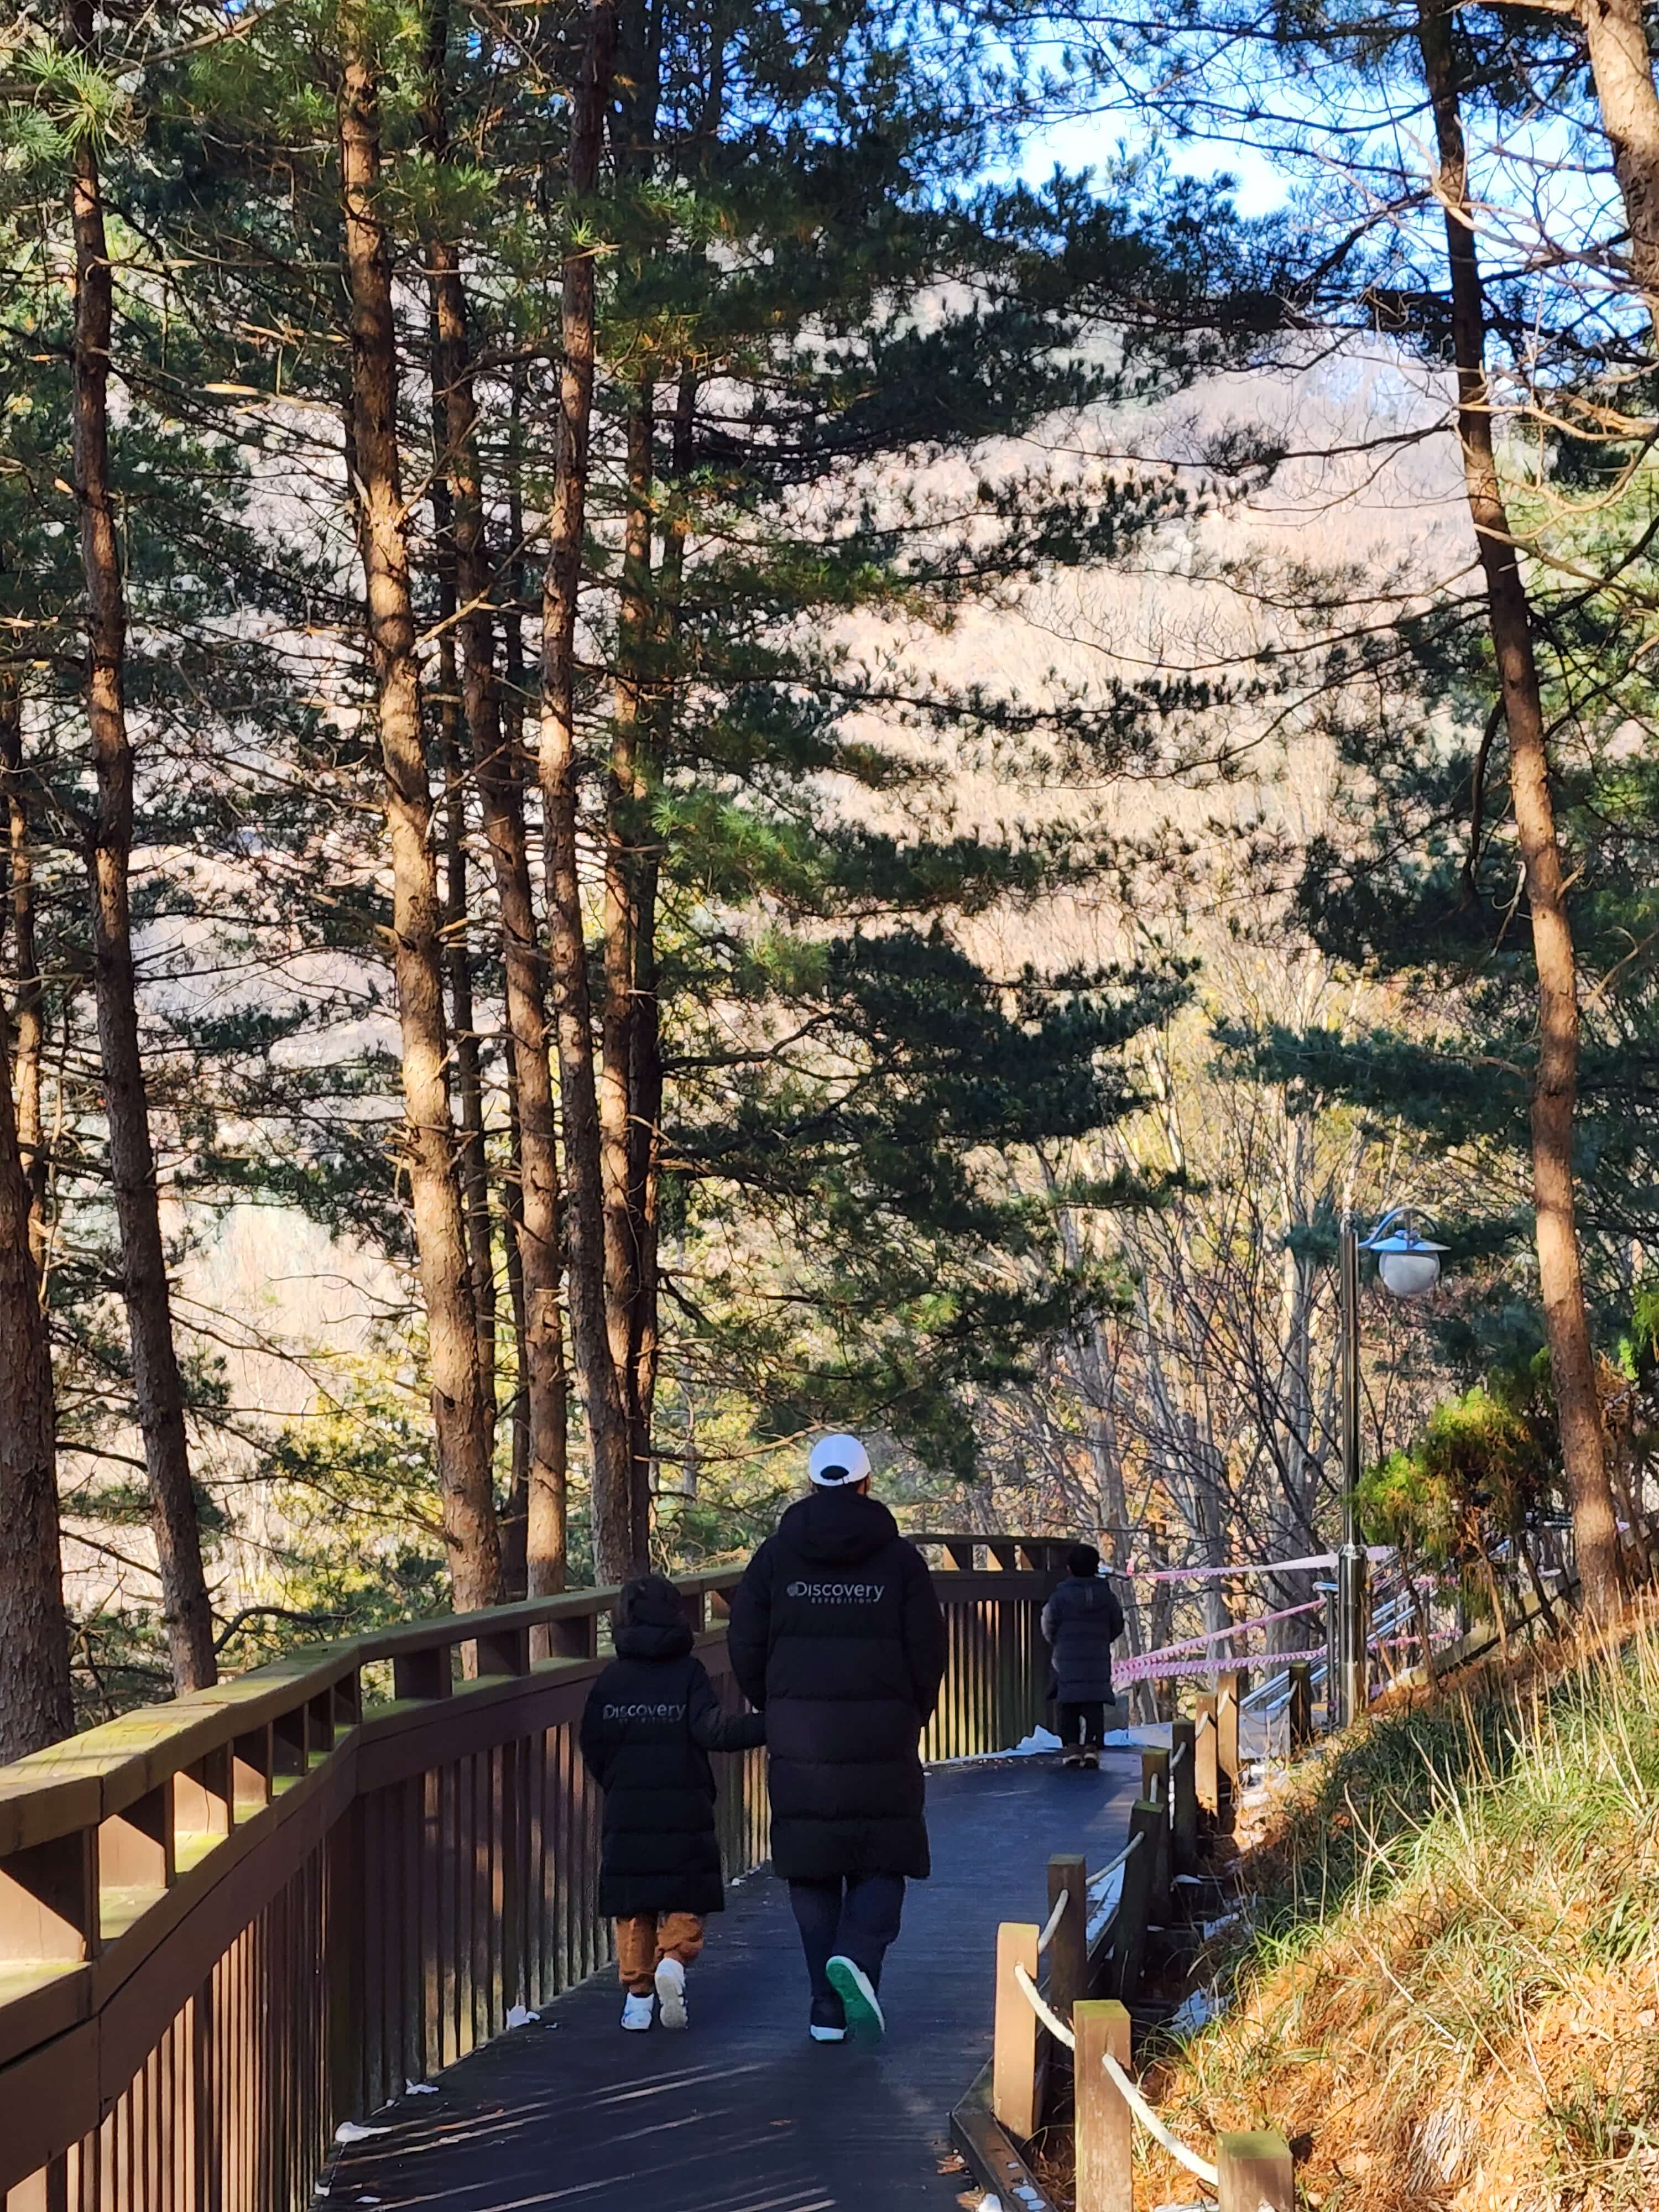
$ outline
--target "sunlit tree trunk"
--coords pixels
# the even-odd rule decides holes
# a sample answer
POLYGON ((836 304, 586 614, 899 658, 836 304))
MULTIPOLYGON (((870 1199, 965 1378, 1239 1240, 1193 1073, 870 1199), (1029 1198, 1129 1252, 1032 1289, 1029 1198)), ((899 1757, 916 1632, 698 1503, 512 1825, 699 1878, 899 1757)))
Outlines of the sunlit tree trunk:
POLYGON ((578 864, 575 638, 586 507, 596 347, 594 254, 573 220, 597 183, 605 107, 615 62, 616 20, 608 0, 590 9, 581 76, 572 106, 567 179, 574 228, 563 265, 559 424, 544 592, 544 658, 539 774, 544 804, 552 1000, 559 1055, 567 1188, 566 1238, 573 1343, 585 1401, 592 1466, 593 1549, 600 1582, 622 1579, 636 1562, 631 1503, 630 1450, 623 1398, 607 1326, 605 1275, 605 1206, 590 993, 578 864))
MULTIPOLYGON (((112 328, 112 280, 95 142, 86 133, 74 142, 70 191, 75 259, 73 366, 74 467, 87 611, 86 698, 97 799, 88 854, 94 975, 108 1152, 131 1352, 136 1414, 143 1438, 173 1680, 180 1690, 208 1686, 217 1678, 213 1633, 189 1454, 138 1025, 130 903, 130 867, 134 830, 134 767, 124 698, 127 611, 110 474, 108 386, 112 328)), ((71 0, 68 18, 70 46, 90 54, 94 33, 92 0, 71 0)))
POLYGON ((1626 212, 1631 267, 1646 301, 1650 319, 1659 332, 1659 92, 1656 88, 1643 0, 1578 0, 1575 12, 1585 34, 1598 103, 1626 212))
POLYGON ((19 1146, 9 1077, 9 1027, 3 995, 0 995, 0 1765, 69 1735, 73 1726, 67 1620, 63 1592, 55 1455, 54 1395, 51 1354, 37 1270, 30 1249, 31 1191, 19 1146))
POLYGON ((33 843, 24 766, 21 690, 14 673, 0 673, 0 785, 6 795, 9 900, 14 946, 12 965, 15 992, 13 1026, 12 1076, 19 1154, 29 1189, 29 1249, 45 1295, 47 1248, 46 1200, 48 1172, 42 1109, 45 1019, 44 989, 37 948, 33 843))
MULTIPOLYGON (((15 1026, 8 1015, 8 991, 0 982, 0 1765, 60 1739, 72 1729, 68 1628, 63 1594, 56 1469, 53 1375, 41 1290, 32 1157, 22 1139, 23 1103, 33 1086, 38 1137, 40 1066, 38 974, 33 945, 31 857, 21 788, 21 699, 15 673, 0 670, 0 774, 9 800, 8 889, 19 1013, 15 1026), (31 1068, 24 1051, 25 1009, 31 1009, 35 1026, 31 1068)), ((0 945, 7 916, 0 913, 0 945)))
POLYGON ((398 368, 390 254, 381 208, 378 81, 362 39, 366 11, 350 4, 341 9, 338 120, 345 259, 350 304, 354 454, 367 607, 392 866, 394 962, 401 1036, 406 1152, 428 1331, 437 1464, 455 1603, 464 1608, 494 1603, 501 1592, 501 1553, 493 1496, 489 1431, 447 1079, 439 898, 430 839, 432 810, 424 752, 397 428, 398 368))
POLYGON ((1619 1542, 1596 1389, 1575 1213, 1573 1146, 1579 1039, 1576 959, 1553 801, 1531 611, 1497 469, 1486 364, 1486 318, 1449 15, 1442 0, 1419 0, 1419 45, 1436 125, 1438 165, 1436 188, 1443 209, 1450 270, 1459 432, 1467 500, 1486 582, 1489 620, 1509 739, 1511 798, 1524 870, 1538 985, 1539 1041, 1530 1114, 1540 1283, 1579 1567, 1588 1609, 1602 1619, 1617 1611, 1622 1592, 1619 1542))
POLYGON ((605 790, 605 935, 601 1030, 603 1050, 599 1090, 605 1206, 605 1299, 608 1337, 622 1392, 629 1437, 630 1523, 635 1555, 648 1557, 650 1510, 650 1421, 639 1397, 635 1355, 642 1286, 642 1189, 635 1169, 640 1116, 640 963, 650 956, 641 898, 651 774, 649 672, 653 624, 651 599, 653 466, 653 392, 648 380, 630 394, 627 420, 628 484, 611 743, 605 790))
MULTIPOLYGON (((564 1369, 559 1179, 543 961, 534 908, 524 806, 522 739, 522 670, 516 605, 505 624, 514 659, 511 705, 505 715, 495 652, 494 574, 487 546, 467 292, 459 251, 453 240, 435 237, 427 245, 433 313, 434 402, 440 422, 439 468, 448 486, 462 668, 462 706, 501 915, 510 1083, 516 1110, 518 1193, 513 1209, 518 1294, 522 1310, 520 1385, 527 1415, 524 1546, 528 1594, 538 1596, 562 1589, 567 1579, 568 1389, 564 1369)), ((435 161, 449 156, 446 110, 448 0, 430 0, 422 134, 435 161)), ((516 406, 510 457, 514 575, 518 574, 519 467, 516 406)))
MULTIPOLYGON (((439 750, 445 788, 443 848, 445 868, 443 961, 447 988, 449 1047, 458 1126, 458 1170, 464 1207, 469 1272, 476 1322, 481 1387, 492 1440, 494 1436, 496 1302, 484 1110, 483 1074, 474 1000, 465 832, 465 782, 460 742, 459 674, 452 629, 441 640, 438 702, 439 750)), ((454 611, 453 564, 441 587, 441 610, 454 611)))

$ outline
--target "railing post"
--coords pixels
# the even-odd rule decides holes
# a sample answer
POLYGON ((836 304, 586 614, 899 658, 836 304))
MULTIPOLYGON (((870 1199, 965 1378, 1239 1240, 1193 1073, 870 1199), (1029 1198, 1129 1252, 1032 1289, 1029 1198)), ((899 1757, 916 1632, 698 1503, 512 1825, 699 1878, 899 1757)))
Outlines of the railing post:
POLYGON ((1114 1974, 1118 1998, 1127 2001, 1139 1988, 1156 1869, 1157 1829, 1164 1816, 1160 1808, 1143 1799, 1132 1807, 1129 1840, 1139 1842, 1125 1863, 1114 1940, 1114 1974))
POLYGON ((1172 1864, 1175 1874, 1191 1875, 1197 1870, 1198 1803, 1194 1723, 1180 1717, 1171 1723, 1170 1781, 1172 1864))
POLYGON ((1218 2212, 1295 2212, 1295 2190, 1291 2154, 1283 2135, 1268 2132, 1219 2134, 1218 2140, 1218 2212))
POLYGON ((1235 1826, 1239 1779, 1239 1715, 1247 1677, 1242 1669, 1231 1669, 1218 1673, 1217 1705, 1218 1824, 1223 1833, 1231 1833, 1235 1826))
POLYGON ((1156 1848, 1151 1907, 1160 1920, 1167 1920, 1170 1891, 1171 1855, 1170 1824, 1170 1752, 1161 1748, 1146 1747, 1142 1750, 1142 1798, 1158 1806, 1160 1816, 1156 1831, 1156 1848))
POLYGON ((1311 1664, 1306 1661, 1297 1661, 1290 1664, 1289 1730, 1291 1749, 1293 1753, 1305 1748, 1312 1741, 1313 1732, 1312 1711, 1311 1664))
POLYGON ((77 1964, 95 1956, 99 1942, 98 1881, 94 1830, 80 1829, 12 1853, 0 1861, 0 1960, 77 1964))
POLYGON ((590 1658, 598 1655, 598 1617, 597 1611, 557 1615, 547 1624, 549 1656, 558 1658, 590 1658))
POLYGON ((1080 1853, 1051 1856, 1048 1868, 1048 1898, 1051 1912, 1062 1894, 1068 1899, 1049 1946, 1048 1997, 1054 2010, 1064 2020, 1085 1994, 1088 1972, 1087 1941, 1088 1905, 1085 1859, 1080 1853))
POLYGON ((1132 2115, 1128 2106, 1101 2062, 1107 2052, 1127 2071, 1131 2057, 1131 2020, 1124 2005, 1116 2000, 1082 2001, 1073 2009, 1075 2100, 1075 2212, 1133 2212, 1132 2115))
POLYGON ((993 2065, 992 2106, 996 2120, 1016 2139, 1028 2141, 1037 2125, 1036 2083, 1039 2024, 1035 2012, 1015 1976, 1016 1965, 1023 1965, 1034 1981, 1037 1974, 1040 1929, 1034 1923, 1002 1923, 998 1929, 993 2065))
POLYGON ((1217 1718, 1217 1698, 1206 1694, 1197 1699, 1195 1725, 1195 1780, 1198 1807, 1212 1823, 1218 1818, 1219 1805, 1217 1718))

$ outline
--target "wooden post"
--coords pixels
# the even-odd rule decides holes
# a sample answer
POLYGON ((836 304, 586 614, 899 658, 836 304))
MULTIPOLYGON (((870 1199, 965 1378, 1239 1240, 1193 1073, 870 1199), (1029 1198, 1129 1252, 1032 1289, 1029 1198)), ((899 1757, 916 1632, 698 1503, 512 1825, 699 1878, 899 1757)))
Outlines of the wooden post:
POLYGON ((1192 1721, 1177 1718, 1171 1723, 1171 1760, 1170 1766, 1172 1867, 1176 1875, 1193 1875, 1197 1869, 1198 1810, 1195 1727, 1192 1721))
POLYGON ((1293 1753, 1305 1748, 1313 1738, 1311 1664, 1304 1660, 1291 1662, 1290 1666, 1289 1730, 1291 1748, 1293 1753))
POLYGON ((1212 1823, 1217 1819, 1218 1806, 1217 1700, 1213 1695, 1203 1695, 1197 1701, 1195 1728, 1195 1780, 1198 1807, 1212 1823))
POLYGON ((1218 1826, 1223 1833, 1233 1832, 1238 1794, 1240 1708, 1247 1679, 1243 1670, 1230 1669, 1218 1674, 1217 1716, 1218 1826))
POLYGON ((1157 1843, 1152 1901, 1152 1914, 1162 1923, 1167 1922, 1170 1888, 1170 1753, 1160 1747, 1142 1750, 1142 1799, 1157 1804, 1161 1814, 1156 1832, 1157 1843))
POLYGON ((1131 2021, 1121 2002, 1106 2000, 1079 2002, 1072 2014, 1075 2039, 1075 2212, 1134 2212, 1132 2153, 1132 2117, 1129 2106, 1100 2062, 1105 2051, 1127 2070, 1131 2058, 1131 2021))
POLYGON ((1218 2212, 1295 2212, 1295 2190, 1291 2154, 1285 2138, 1277 2133, 1222 2133, 1218 2138, 1218 2212))
POLYGON ((1163 1817, 1161 1808, 1142 1799, 1131 1808, 1130 1838, 1140 1838, 1124 1866, 1113 1942, 1114 1978, 1119 1999, 1127 2001, 1139 1988, 1156 1867, 1157 1827, 1163 1817))
POLYGON ((1028 2141, 1036 2129, 1038 2027, 1037 2015, 1015 1976, 1016 1965, 1023 1965, 1034 1981, 1037 1974, 1039 1929, 1036 1924, 1001 1923, 998 1932, 993 2068, 992 2106, 998 2123, 1018 2141, 1028 2141))
POLYGON ((1087 1941, 1088 1905, 1085 1859, 1080 1853, 1053 1856, 1048 1863, 1048 1896, 1051 1912, 1062 1893, 1068 1900, 1049 1947, 1048 2001, 1061 2019, 1068 2017, 1077 2002, 1085 1996, 1088 1971, 1087 1941))

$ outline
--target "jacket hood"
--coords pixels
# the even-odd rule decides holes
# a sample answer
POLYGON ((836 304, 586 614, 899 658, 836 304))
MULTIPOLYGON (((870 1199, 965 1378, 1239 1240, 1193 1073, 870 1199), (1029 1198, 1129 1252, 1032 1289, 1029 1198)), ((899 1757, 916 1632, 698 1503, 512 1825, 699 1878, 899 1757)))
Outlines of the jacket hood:
POLYGON ((668 1584, 652 1582, 633 1591, 629 1621, 616 1632, 615 1648, 619 1656, 647 1661, 668 1660, 684 1656, 693 1649, 694 1633, 680 1609, 678 1594, 668 1584))
POLYGON ((791 1506, 783 1516, 777 1533, 805 1558, 838 1566, 854 1565, 898 1538, 897 1524, 887 1506, 869 1497, 850 1490, 824 1489, 791 1506))

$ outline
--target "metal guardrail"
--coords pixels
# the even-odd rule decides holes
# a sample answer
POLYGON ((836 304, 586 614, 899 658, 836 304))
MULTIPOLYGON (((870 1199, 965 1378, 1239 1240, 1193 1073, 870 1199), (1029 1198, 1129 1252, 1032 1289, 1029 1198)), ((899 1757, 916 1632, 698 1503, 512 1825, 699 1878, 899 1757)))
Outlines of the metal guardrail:
MULTIPOLYGON (((597 1589, 374 1632, 301 1652, 216 1687, 134 1713, 0 1770, 0 2198, 6 2212, 301 2212, 337 2128, 452 2062, 605 1961, 611 1933, 596 1910, 599 1800, 582 1770, 575 1736, 616 1591, 597 1589)), ((997 1540, 986 1571, 969 1561, 938 1577, 950 1632, 945 1686, 923 1750, 934 1759, 1006 1748, 1036 1723, 1046 1672, 1037 1623, 1053 1578, 1037 1543, 997 1540)), ((728 1874, 759 1865, 768 1847, 763 1755, 720 1760, 717 1814, 728 1874)), ((702 1655, 725 1702, 739 1703, 720 1630, 738 1568, 678 1579, 702 1655)))

